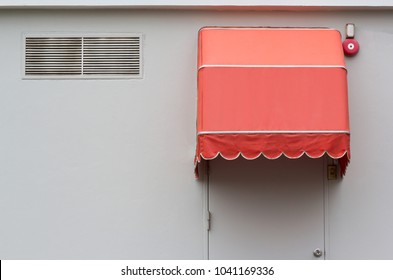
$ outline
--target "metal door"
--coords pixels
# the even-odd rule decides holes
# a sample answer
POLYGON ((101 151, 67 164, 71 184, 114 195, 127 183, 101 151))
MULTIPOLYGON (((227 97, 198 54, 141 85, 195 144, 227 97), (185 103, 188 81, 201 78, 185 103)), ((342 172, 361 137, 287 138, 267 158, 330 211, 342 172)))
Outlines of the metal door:
POLYGON ((230 161, 219 158, 209 162, 208 207, 211 214, 211 221, 209 235, 209 259, 324 259, 324 159, 312 159, 305 157, 295 160, 288 159, 284 157, 274 160, 262 158, 250 161, 240 158, 230 161))

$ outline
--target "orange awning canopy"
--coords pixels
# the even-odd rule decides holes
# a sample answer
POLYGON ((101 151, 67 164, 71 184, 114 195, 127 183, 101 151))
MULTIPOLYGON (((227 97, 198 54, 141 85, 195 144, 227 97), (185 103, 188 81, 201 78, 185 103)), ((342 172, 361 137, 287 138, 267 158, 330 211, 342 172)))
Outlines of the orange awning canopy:
POLYGON ((201 28, 199 35, 198 81, 197 149, 195 158, 196 168, 201 159, 210 160, 220 156, 229 160, 242 156, 247 159, 255 159, 262 155, 270 159, 275 159, 283 155, 289 158, 298 158, 304 155, 317 159, 325 154, 339 161, 343 175, 350 158, 348 101, 347 90, 347 78, 340 34, 337 30, 330 29, 266 28, 201 28))

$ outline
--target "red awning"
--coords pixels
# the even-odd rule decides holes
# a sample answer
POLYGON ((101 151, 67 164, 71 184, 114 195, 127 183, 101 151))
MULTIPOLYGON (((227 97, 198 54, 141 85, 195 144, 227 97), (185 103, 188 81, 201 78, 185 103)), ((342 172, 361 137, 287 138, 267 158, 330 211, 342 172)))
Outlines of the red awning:
POLYGON ((326 154, 331 158, 338 159, 343 176, 350 158, 350 144, 347 87, 347 78, 340 34, 337 30, 327 29, 263 28, 202 28, 199 35, 198 87, 197 145, 195 161, 196 167, 201 160, 211 160, 219 156, 229 160, 242 156, 247 159, 255 159, 262 155, 269 159, 275 159, 283 155, 289 158, 298 158, 305 155, 311 158, 319 158, 326 154))

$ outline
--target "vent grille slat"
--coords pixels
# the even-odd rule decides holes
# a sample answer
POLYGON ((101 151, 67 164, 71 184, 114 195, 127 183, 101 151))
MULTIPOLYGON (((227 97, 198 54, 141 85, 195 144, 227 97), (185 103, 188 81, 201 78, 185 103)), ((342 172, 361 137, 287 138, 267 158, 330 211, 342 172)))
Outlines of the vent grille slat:
POLYGON ((111 36, 99 37, 95 36, 75 37, 70 36, 64 37, 49 37, 51 36, 39 37, 26 37, 25 44, 25 75, 38 77, 57 76, 64 75, 70 77, 74 76, 81 77, 86 76, 93 77, 91 76, 103 77, 107 76, 114 77, 118 75, 130 77, 139 77, 141 73, 141 41, 140 36, 132 36, 128 37, 116 36, 111 36))

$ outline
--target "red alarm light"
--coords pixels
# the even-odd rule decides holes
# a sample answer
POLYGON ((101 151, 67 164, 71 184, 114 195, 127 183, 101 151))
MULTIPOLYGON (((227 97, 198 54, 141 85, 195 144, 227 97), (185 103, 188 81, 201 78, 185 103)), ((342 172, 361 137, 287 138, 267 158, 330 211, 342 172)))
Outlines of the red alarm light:
POLYGON ((356 55, 359 51, 359 44, 357 40, 355 39, 345 39, 343 43, 343 46, 344 54, 348 56, 352 56, 356 55))

